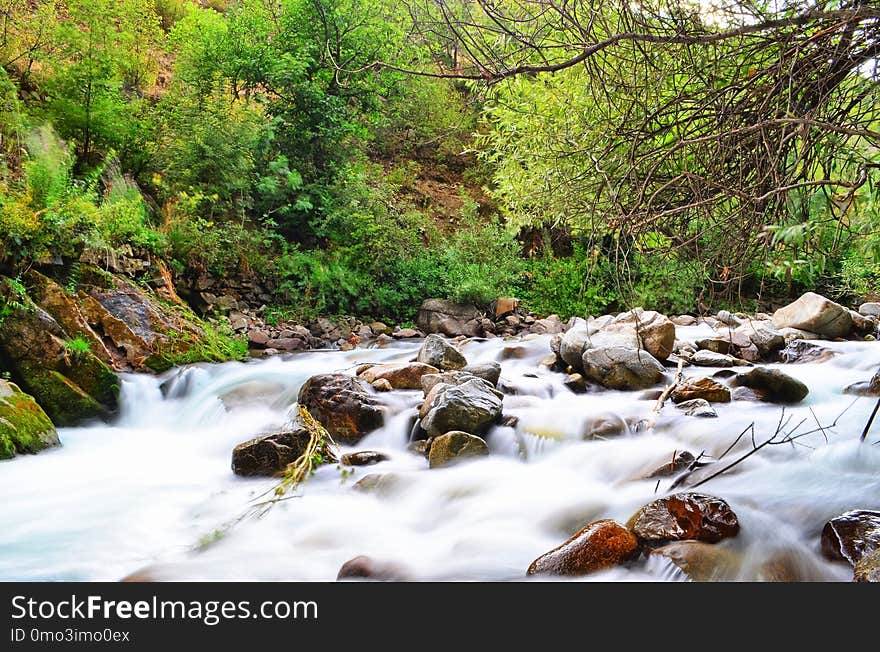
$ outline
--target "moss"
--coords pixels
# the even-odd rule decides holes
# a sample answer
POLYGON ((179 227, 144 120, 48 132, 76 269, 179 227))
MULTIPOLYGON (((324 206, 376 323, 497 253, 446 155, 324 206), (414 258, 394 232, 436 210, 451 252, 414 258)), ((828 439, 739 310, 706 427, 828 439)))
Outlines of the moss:
POLYGON ((59 444, 55 428, 49 418, 32 397, 22 392, 16 385, 0 380, 0 459, 8 459, 19 453, 35 453, 48 447, 59 444))
POLYGON ((20 371, 25 384, 54 423, 59 426, 73 425, 84 420, 94 418, 105 418, 108 414, 108 410, 80 387, 57 371, 24 367, 20 371))
POLYGON ((226 334, 208 324, 202 323, 201 327, 204 331, 204 336, 197 341, 187 340, 180 337, 175 337, 160 346, 160 349, 145 361, 145 366, 157 372, 163 372, 175 366, 200 362, 220 362, 245 359, 248 355, 247 340, 243 337, 238 337, 226 334))
POLYGON ((109 410, 115 410, 118 404, 118 398, 120 387, 118 377, 108 366, 91 353, 73 359, 67 376, 86 393, 109 410))

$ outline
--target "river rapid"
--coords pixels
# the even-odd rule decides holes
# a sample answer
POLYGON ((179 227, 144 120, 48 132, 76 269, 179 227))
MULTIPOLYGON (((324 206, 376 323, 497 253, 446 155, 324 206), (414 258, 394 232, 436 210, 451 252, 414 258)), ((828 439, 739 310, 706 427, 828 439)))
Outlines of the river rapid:
MULTIPOLYGON (((412 419, 422 392, 392 392, 381 397, 391 408, 384 427, 342 451, 377 450, 391 459, 346 475, 335 465, 322 466, 291 499, 274 505, 263 518, 240 518, 276 484, 273 480, 236 478, 229 466, 234 445, 284 425, 301 384, 313 374, 353 370, 358 363, 405 361, 414 357, 421 341, 400 341, 387 348, 313 352, 239 363, 188 366, 158 376, 124 375, 120 412, 114 423, 59 429, 63 447, 0 463, 0 580, 117 580, 130 575, 159 580, 334 580, 342 563, 360 554, 399 564, 415 580, 525 580, 529 563, 597 517, 623 521, 669 488, 670 480, 642 479, 680 450, 719 457, 752 422, 758 444, 774 434, 783 411, 779 405, 741 401, 714 405, 718 419, 688 417, 668 402, 651 430, 600 441, 582 441, 584 423, 599 412, 648 419, 655 402, 634 393, 607 391, 575 395, 562 384, 565 377, 538 364, 549 352, 549 336, 523 340, 470 341, 460 348, 471 363, 501 359, 505 415, 519 417, 516 427, 496 427, 487 435, 491 456, 449 468, 428 470, 426 459, 406 451, 412 419), (380 494, 352 490, 353 483, 368 473, 395 473, 394 491, 380 494)), ((767 567, 781 559, 799 580, 849 581, 852 568, 824 560, 819 553, 819 532, 828 519, 853 508, 880 509, 880 438, 880 422, 861 446, 858 439, 875 400, 842 395, 845 385, 870 378, 880 365, 880 342, 822 342, 839 353, 824 363, 776 365, 811 388, 807 400, 784 411, 790 429, 802 422, 799 432, 816 431, 789 444, 768 446, 698 490, 727 500, 742 524, 739 536, 720 543, 736 558, 735 568, 717 579, 746 580, 767 579, 767 567)), ((686 575, 660 556, 582 578, 586 580, 683 580, 686 575)), ((678 327, 679 338, 712 336, 708 326, 678 327)), ((753 447, 746 435, 724 459, 733 459, 753 447)), ((718 370, 689 367, 684 375, 709 375, 718 370)))

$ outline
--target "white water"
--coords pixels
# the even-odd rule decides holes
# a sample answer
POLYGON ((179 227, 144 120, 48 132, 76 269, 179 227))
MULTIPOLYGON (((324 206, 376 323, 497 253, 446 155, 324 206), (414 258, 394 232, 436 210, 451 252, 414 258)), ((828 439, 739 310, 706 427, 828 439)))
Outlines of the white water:
MULTIPOLYGON (((521 418, 517 429, 497 427, 488 437, 493 456, 444 470, 427 470, 427 461, 405 451, 410 417, 421 395, 415 391, 381 396, 394 404, 386 426, 345 451, 380 450, 390 455, 390 461, 359 469, 345 480, 335 466, 323 466, 294 499, 275 505, 262 520, 244 519, 207 547, 198 544, 240 517, 274 482, 270 479, 240 479, 230 472, 231 449, 238 443, 283 424, 300 385, 312 374, 350 370, 361 361, 409 360, 418 348, 417 341, 387 349, 308 353, 283 358, 180 369, 160 377, 124 376, 121 414, 114 424, 60 430, 61 448, 0 463, 0 580, 116 580, 137 572, 155 579, 214 580, 333 580, 344 561, 361 554, 403 565, 416 580, 521 580, 532 559, 554 547, 591 519, 612 518, 625 522, 633 512, 662 493, 670 482, 637 479, 670 459, 675 449, 718 455, 754 420, 759 443, 774 433, 781 411, 778 406, 740 402, 716 406, 719 419, 688 418, 668 403, 653 431, 602 441, 580 441, 584 420, 601 411, 647 419, 654 404, 633 393, 606 392, 575 396, 561 385, 562 377, 536 365, 549 351, 549 337, 522 342, 470 342, 462 350, 471 362, 500 359, 504 346, 526 347, 525 357, 503 361, 502 378, 519 391, 504 398, 505 413, 521 418), (393 472, 400 478, 391 496, 355 491, 350 487, 365 474, 393 472)), ((862 398, 839 419, 836 428, 798 440, 798 446, 769 446, 698 490, 727 499, 741 520, 740 536, 718 544, 734 550, 741 563, 732 579, 760 579, 762 563, 784 552, 804 579, 849 580, 852 569, 823 561, 818 553, 819 533, 826 519, 853 508, 880 509, 880 444, 880 423, 863 446, 857 440, 874 400, 862 398)), ((826 364, 784 365, 785 372, 805 382, 812 392, 800 406, 786 410, 808 430, 832 423, 854 399, 840 394, 846 384, 870 378, 880 363, 880 343, 822 343, 842 353, 826 364)), ((601 580, 681 579, 683 574, 654 558, 647 563, 589 576, 601 580)), ((678 334, 693 340, 704 332, 689 327, 678 334)), ((708 375, 714 370, 690 368, 685 373, 708 375)), ((745 438, 736 450, 744 453, 752 444, 745 438)))

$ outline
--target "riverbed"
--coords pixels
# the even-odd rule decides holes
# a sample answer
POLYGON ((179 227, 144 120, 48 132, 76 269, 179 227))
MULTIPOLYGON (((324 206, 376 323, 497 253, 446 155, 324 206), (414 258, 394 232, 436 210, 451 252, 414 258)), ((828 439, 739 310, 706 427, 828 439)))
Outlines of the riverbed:
MULTIPOLYGON (((460 348, 471 363, 501 360, 505 415, 519 418, 516 427, 497 426, 487 435, 491 456, 448 468, 428 470, 426 459, 405 450, 421 392, 401 391, 381 395, 390 408, 385 426, 342 452, 373 450, 386 453, 390 460, 346 474, 335 464, 323 466, 289 499, 275 505, 260 519, 250 515, 276 481, 235 477, 229 466, 234 445, 284 425, 301 384, 315 373, 352 372, 359 363, 407 361, 415 356, 421 341, 399 341, 386 348, 310 352, 239 363, 188 366, 159 376, 123 375, 120 413, 114 421, 58 430, 63 447, 0 463, 0 580, 117 580, 130 576, 160 580, 334 580, 342 563, 361 554, 396 564, 413 580, 525 580, 529 563, 596 518, 628 519, 638 508, 667 492, 671 481, 645 478, 678 450, 718 458, 752 422, 757 444, 774 434, 783 412, 779 405, 745 401, 714 405, 718 419, 689 417, 667 403, 653 427, 601 441, 583 441, 584 424, 598 413, 648 419, 655 402, 636 392, 604 391, 575 395, 563 385, 564 376, 538 364, 550 351, 548 335, 530 339, 469 341, 460 348), (392 492, 353 491, 353 485, 368 473, 394 473, 392 492)), ((850 509, 880 509, 880 422, 861 446, 858 440, 875 400, 843 395, 845 385, 869 379, 880 365, 879 342, 819 342, 839 353, 826 363, 775 365, 811 388, 806 401, 784 410, 789 427, 813 432, 788 444, 768 446, 699 489, 728 501, 740 520, 740 535, 721 543, 736 559, 735 569, 716 579, 766 580, 768 566, 781 558, 797 580, 849 581, 852 568, 823 560, 819 552, 819 533, 826 520, 850 509)), ((687 580, 675 565, 656 558, 580 578, 587 580, 687 580)), ((712 334, 708 326, 678 327, 678 337, 692 339, 712 334)), ((746 435, 724 459, 734 459, 754 446, 746 435)), ((709 376, 717 369, 687 367, 684 375, 709 376)))

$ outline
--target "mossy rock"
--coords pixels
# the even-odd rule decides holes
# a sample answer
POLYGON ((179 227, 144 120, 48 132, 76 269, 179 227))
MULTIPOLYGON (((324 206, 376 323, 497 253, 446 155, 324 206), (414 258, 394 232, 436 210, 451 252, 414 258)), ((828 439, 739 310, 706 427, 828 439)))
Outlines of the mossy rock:
POLYGON ((4 380, 0 380, 0 459, 10 459, 17 454, 36 453, 46 448, 60 444, 54 425, 47 415, 30 395, 23 393, 18 386, 4 380))
POLYGON ((54 423, 60 426, 72 425, 85 420, 97 418, 107 418, 111 411, 109 407, 101 404, 78 385, 57 371, 45 369, 35 369, 30 368, 21 370, 24 382, 31 392, 39 399, 39 403, 54 423))

